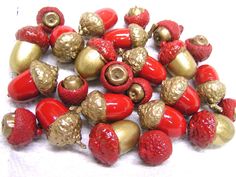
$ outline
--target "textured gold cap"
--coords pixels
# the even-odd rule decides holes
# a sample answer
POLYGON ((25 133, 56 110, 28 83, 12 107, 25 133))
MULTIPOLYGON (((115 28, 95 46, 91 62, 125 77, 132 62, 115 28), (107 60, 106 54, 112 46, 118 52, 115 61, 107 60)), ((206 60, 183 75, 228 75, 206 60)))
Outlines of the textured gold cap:
POLYGON ((128 27, 130 31, 130 35, 133 47, 144 47, 148 39, 148 35, 144 29, 140 26, 136 24, 130 24, 128 27))

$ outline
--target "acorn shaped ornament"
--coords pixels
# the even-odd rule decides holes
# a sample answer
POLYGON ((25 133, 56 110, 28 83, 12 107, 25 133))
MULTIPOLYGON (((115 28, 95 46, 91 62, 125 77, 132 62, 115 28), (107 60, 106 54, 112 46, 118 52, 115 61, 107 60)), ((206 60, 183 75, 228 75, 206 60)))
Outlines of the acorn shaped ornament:
POLYGON ((16 37, 16 41, 13 49, 10 56, 10 67, 12 71, 18 74, 22 73, 23 72, 28 69, 29 69, 31 62, 35 60, 39 60, 44 52, 46 52, 49 46, 49 40, 47 35, 40 26, 27 26, 22 28, 17 31, 15 37, 16 37))
POLYGON ((144 47, 148 39, 148 35, 144 29, 140 26, 136 24, 131 24, 126 28, 114 29, 109 31, 104 34, 103 38, 112 42, 113 42, 115 48, 119 48, 126 49, 138 47, 144 47))
POLYGON ((135 123, 129 120, 123 120, 110 124, 108 124, 100 123, 94 126, 91 131, 89 137, 89 148, 95 158, 101 163, 107 166, 110 166, 114 164, 118 159, 120 155, 124 154, 133 149, 138 142, 140 134, 140 130, 139 126, 135 123))
POLYGON ((54 28, 50 36, 50 46, 51 44, 53 54, 56 56, 58 61, 62 63, 68 63, 74 61, 77 56, 79 53, 84 47, 84 41, 81 35, 76 32, 75 31, 75 30, 70 27, 66 26, 59 26, 55 28, 54 28))
POLYGON ((188 115, 195 113, 199 110, 200 106, 200 99, 196 90, 189 85, 188 84, 188 80, 183 77, 179 76, 175 76, 162 82, 161 89, 160 97, 165 103, 166 104, 171 106, 175 108, 181 112, 182 113, 188 115))
POLYGON ((99 38, 93 38, 88 41, 87 46, 80 52, 75 61, 75 71, 82 77, 88 80, 92 80, 96 79, 99 75, 103 66, 108 62, 117 60, 117 55, 112 43, 112 42, 99 38))
POLYGON ((105 31, 109 29, 115 25, 118 19, 118 17, 116 13, 113 9, 107 8, 102 8, 104 9, 100 9, 95 12, 86 12, 82 14, 80 20, 79 33, 83 36, 93 37, 97 37, 102 36, 105 32, 105 31))
POLYGON ((132 69, 134 74, 147 80, 154 84, 159 84, 164 80, 166 79, 166 70, 162 64, 155 59, 149 56, 148 57, 148 53, 146 49, 142 47, 138 47, 130 50, 128 50, 122 54, 122 61, 126 63, 131 66, 132 69))
POLYGON ((32 99, 36 97, 40 94, 47 96, 50 96, 56 90, 58 73, 58 67, 53 66, 42 62, 37 60, 36 60, 31 63, 30 68, 16 77, 9 83, 8 88, 8 96, 12 98, 15 101, 27 101, 32 99))
POLYGON ((36 115, 39 122, 43 129, 46 130, 47 134, 47 138, 49 142, 53 145, 61 147, 68 145, 77 144, 82 148, 86 148, 86 147, 81 141, 82 138, 81 133, 82 122, 79 114, 75 113, 77 112, 70 111, 59 101, 53 98, 45 98, 40 101, 37 105, 36 110, 36 115))
POLYGON ((148 129, 158 129, 162 131, 168 135, 168 136, 177 138, 180 137, 184 136, 186 134, 186 130, 187 124, 185 119, 183 115, 178 111, 173 108, 168 106, 162 101, 154 100, 156 101, 151 101, 141 105, 138 108, 138 113, 140 122, 142 127, 148 129))
POLYGON ((213 109, 221 111, 221 109, 217 104, 223 99, 225 95, 226 89, 225 85, 221 82, 220 83, 218 75, 216 71, 212 66, 208 65, 203 65, 198 68, 195 76, 195 80, 197 87, 197 91, 199 95, 202 100, 203 101, 209 104, 209 106, 213 109))

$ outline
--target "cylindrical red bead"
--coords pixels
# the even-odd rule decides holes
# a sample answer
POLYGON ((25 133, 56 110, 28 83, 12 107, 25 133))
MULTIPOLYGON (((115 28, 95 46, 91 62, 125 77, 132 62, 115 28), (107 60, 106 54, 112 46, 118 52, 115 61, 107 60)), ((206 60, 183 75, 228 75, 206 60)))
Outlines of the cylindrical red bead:
POLYGON ((105 30, 107 30, 116 24, 116 23, 118 19, 118 17, 116 13, 113 9, 109 8, 102 8, 104 9, 97 10, 95 13, 102 19, 104 26, 105 30))

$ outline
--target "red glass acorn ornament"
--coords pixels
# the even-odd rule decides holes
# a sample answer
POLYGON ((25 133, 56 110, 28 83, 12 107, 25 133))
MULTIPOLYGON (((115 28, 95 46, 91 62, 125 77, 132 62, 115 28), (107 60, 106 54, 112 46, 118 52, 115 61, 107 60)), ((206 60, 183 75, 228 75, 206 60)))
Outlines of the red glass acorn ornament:
POLYGON ((16 77, 9 83, 8 88, 8 96, 12 98, 15 101, 26 101, 32 99, 36 97, 41 93, 43 95, 48 96, 50 95, 56 90, 58 73, 58 68, 54 66, 47 64, 37 60, 36 60, 31 63, 30 68, 31 69, 27 70, 16 77))
POLYGON ((163 65, 153 58, 149 56, 148 57, 148 53, 146 49, 142 47, 138 47, 130 50, 128 50, 122 54, 122 61, 130 65, 134 73, 141 77, 153 83, 154 84, 159 84, 164 80, 166 79, 166 71, 163 65))
POLYGON ((73 28, 66 26, 59 26, 55 28, 54 28, 50 36, 50 46, 51 44, 53 54, 56 56, 58 61, 62 63, 67 63, 72 62, 76 58, 79 53, 84 47, 84 41, 81 35, 76 32, 75 31, 73 28))
POLYGON ((72 75, 67 77, 58 84, 58 94, 60 98, 65 104, 72 105, 78 105, 86 98, 88 91, 88 84, 86 80, 81 77, 74 75, 72 75))
POLYGON ((157 130, 153 130, 146 132, 141 135, 139 142, 138 150, 139 156, 145 164, 151 165, 154 166, 159 165, 165 161, 171 156, 172 152, 172 144, 171 140, 166 134, 161 131, 157 130))
POLYGON ((213 145, 214 146, 220 146, 226 143, 232 139, 234 135, 235 129, 233 124, 231 120, 225 116, 220 114, 215 114, 206 110, 203 110, 193 115, 190 120, 188 129, 189 135, 189 140, 192 144, 201 148, 205 148, 213 145))
POLYGON ((182 25, 178 25, 176 22, 169 20, 164 20, 157 23, 158 24, 153 24, 148 34, 149 34, 149 37, 151 37, 153 36, 154 41, 157 46, 160 46, 161 42, 168 42, 172 41, 177 40, 179 39, 181 34, 183 30, 183 26, 182 25))
POLYGON ((134 148, 134 147, 137 143, 139 139, 140 134, 140 130, 139 126, 135 123, 129 120, 123 120, 110 124, 108 124, 100 123, 94 126, 91 131, 89 137, 89 148, 95 158, 101 163, 107 166, 111 166, 112 165, 118 160, 119 156, 129 151, 134 148))
POLYGON ((209 104, 210 107, 217 110, 220 109, 217 105, 224 97, 225 95, 226 89, 225 85, 221 82, 219 81, 219 77, 216 71, 212 66, 208 65, 203 65, 199 67, 198 68, 195 76, 195 80, 197 87, 197 91, 199 95, 202 100, 203 101, 209 104))
POLYGON ((51 144, 61 147, 68 145, 71 145, 77 143, 81 148, 85 148, 85 146, 81 141, 82 138, 81 133, 82 122, 79 114, 76 113, 72 111, 69 111, 67 107, 66 107, 59 101, 53 98, 45 98, 40 101, 37 105, 36 110, 36 116, 39 122, 43 129, 47 130, 47 138, 51 144))
POLYGON ((185 43, 187 49, 191 54, 194 58, 196 62, 201 62, 207 60, 210 55, 212 51, 212 47, 210 43, 208 41, 206 37, 202 35, 197 35, 194 37, 186 40, 185 43))
POLYGON ((136 77, 138 78, 134 78, 131 85, 127 91, 127 94, 130 98, 134 104, 143 104, 147 102, 151 99, 153 91, 153 90, 150 83, 146 80, 142 78, 140 78, 136 77))
POLYGON ((52 33, 50 32, 56 27, 62 25, 64 25, 64 16, 63 14, 58 8, 54 7, 44 7, 39 10, 37 15, 36 18, 37 24, 42 26, 43 30, 48 33, 52 33))
POLYGON ((117 55, 112 43, 112 42, 99 38, 93 38, 88 41, 87 46, 80 52, 75 61, 75 71, 82 77, 88 80, 92 80, 96 79, 99 75, 102 68, 108 62, 117 60, 117 55))
POLYGON ((80 20, 79 33, 84 36, 91 36, 93 37, 98 36, 98 37, 104 34, 106 30, 107 30, 114 26, 116 23, 118 19, 117 13, 112 9, 110 8, 102 8, 104 9, 100 9, 93 13, 94 12, 86 12, 82 14, 80 20))
POLYGON ((135 7, 129 9, 128 13, 124 16, 124 20, 127 25, 132 24, 132 23, 137 24, 142 27, 145 28, 146 26, 149 22, 150 16, 149 18, 149 13, 146 9, 139 7, 135 6, 135 7))
POLYGON ((185 45, 182 41, 176 40, 176 41, 165 43, 164 41, 161 45, 160 51, 158 57, 161 63, 166 66, 171 75, 176 76, 182 76, 188 79, 190 79, 195 75, 197 67, 197 65, 194 59, 187 49, 186 49, 185 45))
POLYGON ((148 129, 158 129, 162 131, 168 135, 168 136, 177 138, 180 137, 184 136, 186 134, 186 130, 187 124, 185 119, 183 115, 178 111, 171 107, 165 105, 164 101, 160 101, 154 100, 156 101, 151 101, 141 105, 138 108, 138 113, 140 122, 142 127, 148 129))
POLYGON ((37 128, 35 115, 30 111, 26 109, 22 108, 17 108, 14 113, 9 113, 5 115, 4 116, 2 122, 2 131, 3 135, 7 138, 8 143, 14 146, 24 146, 29 144, 36 136, 40 136, 42 132, 39 128, 37 128))
POLYGON ((165 103, 166 104, 171 106, 175 108, 181 112, 182 113, 188 115, 195 113, 199 110, 200 106, 200 99, 197 92, 196 93, 195 89, 188 85, 188 80, 183 77, 179 76, 175 76, 162 82, 161 89, 160 97, 165 103))
POLYGON ((49 45, 49 40, 47 35, 42 29, 42 27, 38 26, 27 26, 20 29, 16 32, 16 42, 10 56, 10 67, 12 71, 18 74, 23 72, 28 69, 29 69, 31 62, 35 60, 39 60, 43 53, 48 49, 49 45))
POLYGON ((105 88, 110 91, 112 92, 119 93, 126 91, 130 86, 132 84, 133 78, 133 74, 132 70, 129 65, 125 64, 126 63, 115 61, 113 61, 108 63, 102 68, 100 76, 100 81, 104 87, 105 88))
POLYGON ((227 98, 225 99, 223 99, 218 105, 223 109, 219 111, 222 112, 220 113, 224 115, 233 121, 234 122, 236 118, 236 101, 235 99, 227 98))
POLYGON ((112 42, 113 42, 115 48, 121 48, 123 49, 139 47, 144 47, 148 39, 148 36, 146 32, 143 28, 136 24, 131 24, 127 27, 129 28, 114 29, 109 31, 104 34, 103 38, 112 42))
POLYGON ((90 123, 95 124, 101 122, 116 121, 121 120, 129 116, 132 112, 134 107, 132 102, 128 96, 122 94, 118 94, 106 93, 104 94, 96 90, 88 94, 85 100, 81 103, 82 113, 87 119, 90 123))

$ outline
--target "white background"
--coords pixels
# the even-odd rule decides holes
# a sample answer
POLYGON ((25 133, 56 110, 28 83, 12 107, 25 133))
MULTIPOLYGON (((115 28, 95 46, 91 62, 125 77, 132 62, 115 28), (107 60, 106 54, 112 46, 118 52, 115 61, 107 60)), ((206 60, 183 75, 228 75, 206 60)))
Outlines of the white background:
MULTIPOLYGON (((123 17, 130 7, 135 5, 147 8, 151 16, 150 22, 146 29, 150 28, 151 24, 166 19, 170 19, 175 21, 184 26, 184 31, 181 37, 184 40, 197 34, 201 34, 205 35, 213 46, 213 51, 211 57, 205 62, 213 65, 219 73, 221 81, 227 86, 227 97, 236 98, 236 81, 235 77, 236 73, 235 65, 236 37, 235 33, 236 29, 235 19, 236 15, 236 6, 234 1, 226 0, 212 1, 202 0, 192 1, 176 0, 172 1, 168 0, 147 0, 143 1, 133 0, 105 0, 101 1, 97 0, 69 1, 47 1, 43 0, 37 1, 11 1, 2 1, 0 9, 0 21, 1 25, 0 32, 0 102, 0 117, 9 112, 13 112, 16 107, 25 107, 34 111, 36 101, 25 104, 14 104, 7 96, 7 86, 11 79, 11 73, 9 67, 9 56, 13 47, 15 39, 14 34, 20 27, 28 25, 36 25, 35 19, 38 10, 44 6, 56 6, 64 13, 65 19, 65 24, 73 27, 77 30, 79 20, 81 13, 88 11, 93 11, 105 7, 110 7, 117 11, 119 20, 114 28, 124 27, 123 17)), ((159 166, 153 167, 145 166, 138 157, 137 152, 133 151, 121 157, 113 167, 105 167, 97 163, 93 158, 88 150, 80 150, 76 145, 72 148, 57 149, 48 144, 45 137, 32 143, 26 147, 21 149, 15 149, 9 146, 0 133, 0 177, 73 177, 84 176, 89 177, 94 176, 101 177, 116 177, 120 176, 149 177, 159 176, 164 177, 172 177, 177 176, 186 177, 215 176, 225 176, 230 177, 235 176, 236 142, 236 137, 230 142, 221 148, 204 150, 199 151, 194 148, 184 139, 173 141, 173 153, 169 160, 159 166)), ((59 81, 73 72, 73 65, 58 65, 62 68, 59 74, 59 81)), ((154 50, 152 40, 149 40, 147 47, 150 55, 156 58, 158 53, 154 50)), ((85 123, 83 130, 83 142, 87 143, 88 140, 89 126, 85 123)), ((57 64, 55 59, 49 53, 41 59, 52 64, 57 64)), ((129 118, 133 120, 137 120, 137 116, 135 112, 129 118)), ((90 91, 94 89, 98 84, 91 83, 90 91)), ((158 97, 156 92, 153 99, 158 97)))

